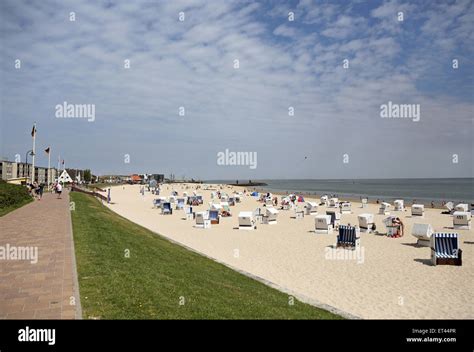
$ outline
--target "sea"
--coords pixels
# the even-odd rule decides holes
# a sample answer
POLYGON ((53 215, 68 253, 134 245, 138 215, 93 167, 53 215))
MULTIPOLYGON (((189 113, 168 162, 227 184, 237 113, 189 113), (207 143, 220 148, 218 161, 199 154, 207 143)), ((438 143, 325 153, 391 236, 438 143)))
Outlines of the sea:
MULTIPOLYGON (((355 199, 362 197, 368 197, 373 200, 378 199, 386 201, 401 199, 423 203, 450 201, 457 203, 474 203, 474 178, 418 178, 414 179, 341 179, 337 180, 321 179, 285 179, 263 180, 252 180, 252 182, 264 182, 268 186, 260 186, 256 189, 263 191, 289 193, 297 193, 315 195, 319 196, 324 194, 355 199)), ((235 183, 237 180, 209 180, 204 183, 235 183)), ((239 180, 239 183, 246 183, 250 180, 239 180)))

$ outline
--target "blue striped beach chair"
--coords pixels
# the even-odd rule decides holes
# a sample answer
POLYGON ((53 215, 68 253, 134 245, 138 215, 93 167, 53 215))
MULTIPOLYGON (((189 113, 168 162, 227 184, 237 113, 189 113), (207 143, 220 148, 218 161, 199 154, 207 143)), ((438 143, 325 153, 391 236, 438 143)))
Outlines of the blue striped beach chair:
POLYGON ((176 205, 176 209, 179 210, 184 209, 185 201, 185 199, 183 198, 178 198, 177 201, 176 205))
POLYGON ((166 215, 170 215, 172 214, 172 210, 171 203, 169 202, 164 202, 163 204, 162 202, 161 213, 161 214, 166 215))
POLYGON ((211 222, 211 224, 219 224, 220 217, 219 216, 219 211, 217 210, 210 210, 209 213, 209 219, 211 222))
POLYGON ((340 247, 356 249, 360 244, 360 232, 358 228, 354 226, 340 225, 339 228, 339 233, 337 237, 337 242, 336 247, 340 247))
POLYGON ((433 265, 451 265, 462 266, 462 251, 459 247, 459 235, 456 233, 434 233, 431 238, 431 257, 433 265))

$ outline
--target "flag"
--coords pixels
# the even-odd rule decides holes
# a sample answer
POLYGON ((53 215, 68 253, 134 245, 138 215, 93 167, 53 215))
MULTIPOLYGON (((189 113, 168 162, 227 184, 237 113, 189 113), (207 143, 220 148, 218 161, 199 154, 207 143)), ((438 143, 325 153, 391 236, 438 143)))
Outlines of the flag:
POLYGON ((62 165, 64 165, 65 161, 63 159, 62 161, 62 165))
POLYGON ((45 153, 48 154, 50 153, 50 147, 49 147, 45 149, 45 153))
POLYGON ((31 132, 31 136, 34 137, 35 137, 35 135, 37 131, 36 129, 36 125, 33 125, 32 131, 31 132))

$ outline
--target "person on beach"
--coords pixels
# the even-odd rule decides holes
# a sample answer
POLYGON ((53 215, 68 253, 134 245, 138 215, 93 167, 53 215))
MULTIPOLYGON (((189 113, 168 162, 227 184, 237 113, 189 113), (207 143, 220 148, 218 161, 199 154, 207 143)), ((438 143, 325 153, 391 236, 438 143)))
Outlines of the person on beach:
POLYGON ((398 217, 397 217, 392 221, 393 225, 398 227, 398 231, 397 232, 393 237, 397 238, 402 237, 403 237, 404 233, 404 225, 400 218, 398 217))
POLYGON ((62 185, 58 182, 56 186, 56 192, 58 195, 57 199, 61 199, 62 189, 62 185))

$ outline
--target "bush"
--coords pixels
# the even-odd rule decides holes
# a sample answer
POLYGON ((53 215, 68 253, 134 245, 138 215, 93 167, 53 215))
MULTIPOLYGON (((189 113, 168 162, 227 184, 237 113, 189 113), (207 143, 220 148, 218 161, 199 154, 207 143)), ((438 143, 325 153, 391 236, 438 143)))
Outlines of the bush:
POLYGON ((14 206, 18 204, 22 204, 31 199, 31 197, 26 186, 16 185, 7 183, 4 181, 0 181, 0 209, 14 206))

